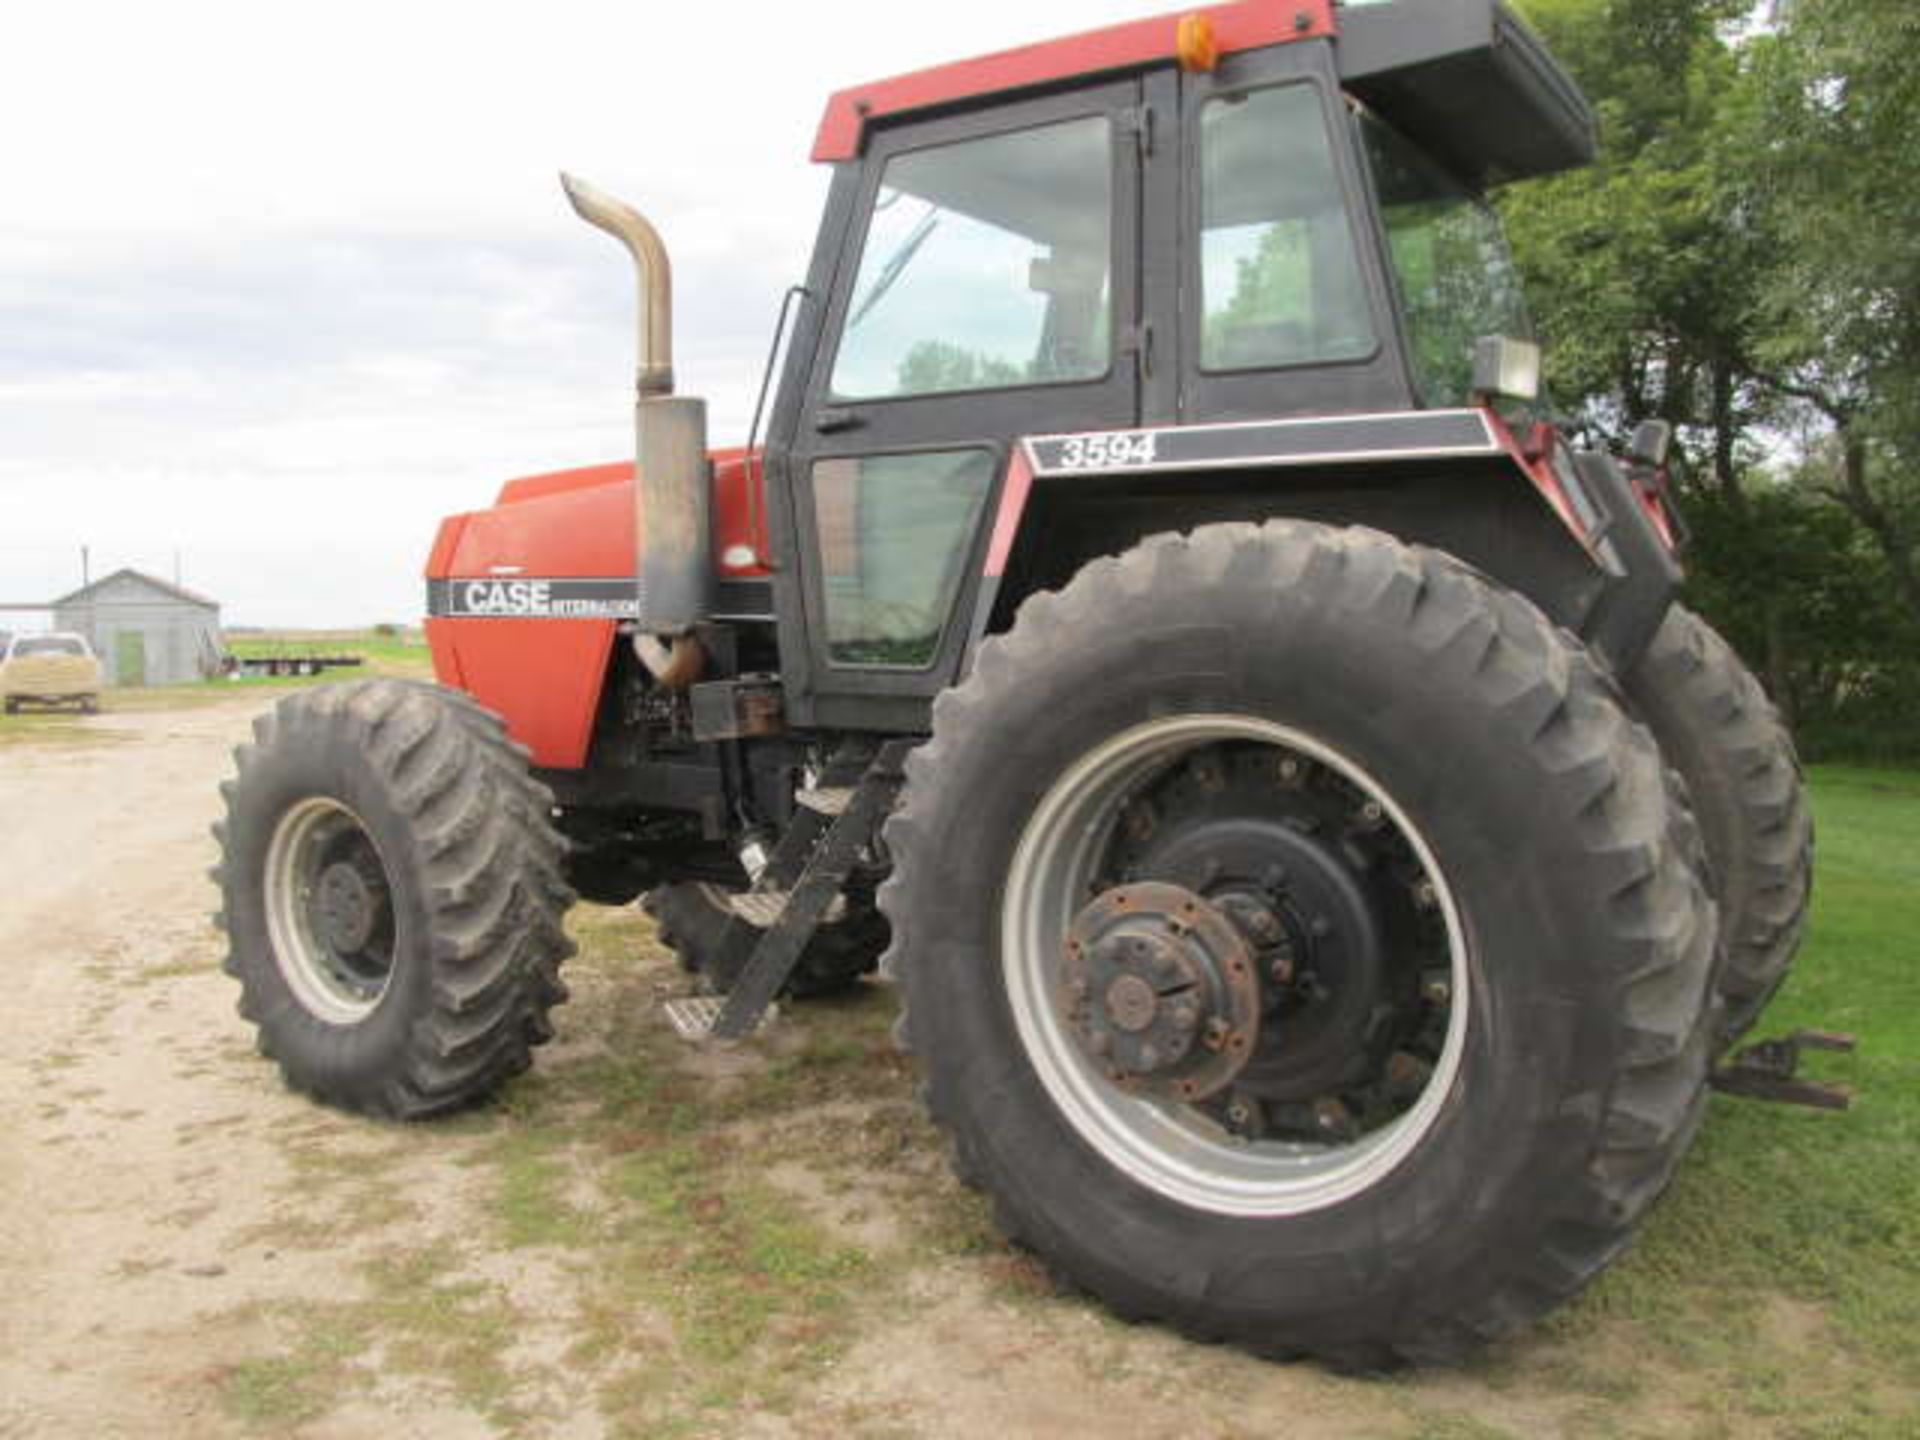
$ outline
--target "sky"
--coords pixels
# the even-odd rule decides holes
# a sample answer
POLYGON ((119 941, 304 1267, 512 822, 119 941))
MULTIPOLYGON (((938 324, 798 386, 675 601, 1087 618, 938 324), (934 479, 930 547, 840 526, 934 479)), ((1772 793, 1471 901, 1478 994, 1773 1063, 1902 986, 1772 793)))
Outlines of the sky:
POLYGON ((827 173, 806 160, 823 104, 836 87, 1170 9, 1165 0, 1058 0, 1044 9, 998 0, 935 9, 884 0, 720 7, 549 0, 537 5, 344 0, 318 5, 64 0, 14 7, 0 54, 0 540, 0 603, 39 602, 77 587, 84 545, 95 576, 132 565, 220 599, 229 625, 345 627, 418 618, 421 566, 440 516, 487 505, 504 478, 630 455, 634 312, 632 267, 614 243, 572 216, 555 179, 563 167, 636 204, 658 224, 674 258, 678 388, 708 400, 715 445, 744 439, 780 295, 807 267, 827 173))

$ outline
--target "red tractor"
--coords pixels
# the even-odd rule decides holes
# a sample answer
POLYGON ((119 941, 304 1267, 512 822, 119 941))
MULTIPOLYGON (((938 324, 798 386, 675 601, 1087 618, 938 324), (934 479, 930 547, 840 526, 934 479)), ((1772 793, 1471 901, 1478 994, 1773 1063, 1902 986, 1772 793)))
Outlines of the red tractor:
POLYGON ((489 1096, 549 1037, 573 897, 644 904, 707 988, 669 1015, 694 1040, 750 1035, 772 1002, 891 975, 932 1115, 1009 1235, 1120 1312, 1258 1348, 1365 1364, 1458 1354, 1575 1294, 1625 1246, 1698 1128, 1714 1063, 1751 1025, 1788 970, 1807 905, 1811 833, 1792 745, 1760 688, 1721 639, 1673 599, 1682 573, 1658 423, 1621 459, 1574 449, 1536 409, 1539 353, 1487 187, 1587 163, 1595 125, 1577 87, 1499 0, 1244 0, 963 62, 835 94, 813 150, 833 178, 810 271, 783 312, 765 441, 709 452, 701 401, 674 396, 668 255, 639 214, 569 180, 574 207, 632 250, 643 285, 637 463, 514 480, 491 507, 443 523, 426 572, 437 687, 375 680, 301 692, 259 722, 228 790, 220 879, 242 1009, 293 1086, 378 1116, 427 1117, 489 1096))

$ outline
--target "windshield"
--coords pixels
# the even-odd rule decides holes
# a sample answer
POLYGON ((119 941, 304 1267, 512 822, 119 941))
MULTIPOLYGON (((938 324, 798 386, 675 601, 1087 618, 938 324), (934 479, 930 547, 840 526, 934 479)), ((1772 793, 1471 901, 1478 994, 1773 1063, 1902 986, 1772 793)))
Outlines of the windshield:
POLYGON ((17 641, 12 652, 16 658, 34 655, 63 655, 84 656, 87 652, 83 643, 77 637, 61 636, 46 636, 42 637, 24 637, 17 641))
POLYGON ((1492 209, 1375 117, 1361 113, 1361 132, 1374 176, 1412 351, 1411 362, 1424 400, 1431 406, 1467 405, 1471 400, 1474 343, 1480 336, 1498 335, 1531 340, 1533 331, 1516 268, 1498 220, 1492 209))
POLYGON ((831 378, 837 399, 878 399, 1098 379, 1109 370, 1113 181, 1111 123, 1095 115, 901 153, 887 162, 872 211, 858 277, 831 378))

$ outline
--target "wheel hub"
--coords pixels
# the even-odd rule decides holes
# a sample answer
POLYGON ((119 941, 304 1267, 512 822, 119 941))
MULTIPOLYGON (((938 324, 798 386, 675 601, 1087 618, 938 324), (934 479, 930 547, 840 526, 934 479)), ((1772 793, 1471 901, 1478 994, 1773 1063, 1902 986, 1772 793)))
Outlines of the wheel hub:
POLYGON ((386 902, 384 887, 376 877, 369 877, 354 862, 344 860, 328 865, 320 875, 314 891, 312 920, 317 938, 337 953, 353 954, 364 950, 372 938, 386 902))
POLYGON ((277 968, 295 999, 315 1018, 330 1024, 358 1024, 382 1001, 394 977, 396 953, 396 914, 387 873, 369 832, 352 811, 329 797, 315 795, 296 802, 278 819, 268 846, 263 878, 269 935, 277 968))
POLYGON ((1068 931, 1062 971, 1073 1032, 1084 1053, 1119 1084, 1189 1102, 1214 1094, 1232 1082, 1254 1051, 1260 1034, 1260 992, 1249 947, 1232 920, 1194 892, 1172 884, 1144 882, 1109 889, 1083 908, 1068 931))
POLYGON ((1232 924, 1248 949, 1260 987, 1263 1023, 1258 1046, 1236 1078, 1237 1089, 1266 1100, 1303 1103, 1359 1083, 1383 1061, 1392 1013, 1387 976, 1387 944, 1375 901, 1343 842, 1353 818, 1340 806, 1296 794, 1283 786, 1263 791, 1231 783, 1211 791, 1198 783, 1170 799, 1145 842, 1129 845, 1129 868, 1187 888, 1232 924))

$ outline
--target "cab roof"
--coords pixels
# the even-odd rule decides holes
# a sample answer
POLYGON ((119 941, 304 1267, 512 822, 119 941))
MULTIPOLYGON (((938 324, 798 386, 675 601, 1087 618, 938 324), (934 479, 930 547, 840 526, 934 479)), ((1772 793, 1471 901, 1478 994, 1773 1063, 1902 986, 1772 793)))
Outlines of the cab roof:
POLYGON ((1575 83, 1502 0, 1239 0, 1133 21, 840 90, 829 98, 811 158, 830 163, 858 158, 870 126, 912 114, 1177 62, 1182 21, 1204 16, 1220 56, 1287 43, 1331 39, 1343 85, 1470 183, 1484 185, 1572 168, 1592 162, 1598 146, 1595 118, 1575 83))
POLYGON ((1107 73, 1139 69, 1176 60, 1180 22, 1190 15, 1202 15, 1211 23, 1220 55, 1288 42, 1329 37, 1336 33, 1332 0, 1238 0, 1125 23, 940 66, 840 91, 829 98, 811 158, 823 162, 853 159, 860 153, 867 125, 910 112, 1107 73))

